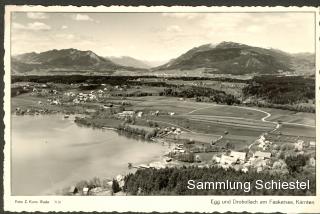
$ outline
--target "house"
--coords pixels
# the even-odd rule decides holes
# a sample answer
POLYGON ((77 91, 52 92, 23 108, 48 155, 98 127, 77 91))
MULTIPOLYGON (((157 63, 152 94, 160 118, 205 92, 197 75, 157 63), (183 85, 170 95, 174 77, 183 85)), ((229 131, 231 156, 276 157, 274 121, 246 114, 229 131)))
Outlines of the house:
POLYGON ((242 172, 247 173, 248 172, 248 168, 246 167, 245 167, 241 169, 242 172))
POLYGON ((228 156, 232 157, 237 158, 235 159, 242 161, 240 162, 244 162, 246 158, 246 153, 244 152, 231 151, 230 155, 228 156))
POLYGON ((216 156, 213 156, 212 160, 216 162, 216 163, 220 163, 221 162, 221 158, 216 156))
POLYGON ((222 155, 220 161, 221 164, 225 164, 230 165, 235 164, 237 162, 237 158, 231 157, 226 155, 222 155))
POLYGON ((304 141, 302 140, 298 140, 294 145, 295 149, 297 149, 299 151, 303 150, 304 145, 304 141))
POLYGON ((255 158, 260 158, 264 160, 266 159, 270 159, 271 155, 271 153, 270 152, 266 152, 256 151, 253 156, 255 158))
POLYGON ((143 114, 144 113, 140 111, 140 112, 137 113, 137 117, 140 117, 141 118, 143 114))
POLYGON ((147 169, 151 167, 145 164, 141 164, 138 166, 138 168, 147 169))
MULTIPOLYGON (((163 163, 159 162, 153 162, 149 164, 150 166, 151 167, 157 169, 165 168, 165 165, 163 163)), ((170 160, 170 157, 167 162, 169 162, 173 159, 170 160)))
POLYGON ((131 117, 133 117, 135 112, 133 111, 124 111, 122 112, 117 114, 120 118, 131 117))
POLYGON ((316 161, 314 157, 311 157, 309 160, 309 161, 310 166, 314 166, 313 167, 316 165, 316 161))
POLYGON ((91 114, 96 113, 96 110, 94 109, 87 109, 84 111, 88 114, 91 114))
POLYGON ((83 195, 88 195, 89 193, 89 188, 87 187, 83 187, 83 190, 82 191, 83 195))
POLYGON ((261 158, 254 158, 250 159, 250 161, 251 166, 252 166, 256 168, 259 167, 263 167, 268 165, 269 161, 270 160, 265 160, 261 158))
MULTIPOLYGON (((125 181, 124 183, 124 178, 126 178, 122 175, 118 175, 117 174, 116 179, 118 183, 120 188, 123 188, 125 181)), ((150 168, 149 166, 148 168, 150 168)))
POLYGON ((75 104, 79 104, 80 102, 77 98, 73 100, 74 105, 75 104))
POLYGON ((310 145, 311 148, 315 148, 316 144, 316 142, 314 141, 310 141, 309 145, 310 145))
POLYGON ((61 104, 59 100, 54 100, 49 104, 54 105, 60 105, 61 104))

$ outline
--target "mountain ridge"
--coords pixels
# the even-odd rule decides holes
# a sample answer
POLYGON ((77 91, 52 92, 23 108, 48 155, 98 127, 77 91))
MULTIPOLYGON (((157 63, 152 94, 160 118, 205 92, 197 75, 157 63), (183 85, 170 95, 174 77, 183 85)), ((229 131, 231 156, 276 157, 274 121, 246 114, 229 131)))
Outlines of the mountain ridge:
POLYGON ((107 72, 111 72, 114 70, 136 70, 138 69, 128 66, 123 66, 115 63, 110 60, 100 56, 96 54, 90 50, 85 51, 79 50, 72 48, 67 49, 61 49, 59 50, 55 49, 38 53, 34 52, 27 53, 18 55, 12 57, 12 68, 14 73, 42 72, 58 72, 59 70, 62 72, 72 71, 75 72, 107 72))
POLYGON ((251 46, 244 44, 232 42, 224 42, 226 41, 216 44, 205 44, 193 48, 176 58, 163 65, 153 68, 153 71, 175 70, 181 70, 181 71, 197 69, 205 69, 207 73, 218 74, 232 74, 236 75, 247 74, 270 74, 293 73, 307 73, 309 74, 314 73, 314 63, 312 66, 312 59, 307 59, 314 55, 310 53, 309 55, 305 54, 299 57, 296 55, 287 53, 283 51, 275 49, 269 49, 251 46))
POLYGON ((105 57, 105 58, 119 65, 131 67, 147 69, 151 68, 152 66, 149 65, 143 61, 129 56, 121 56, 117 57, 113 56, 112 56, 105 57))
MULTIPOLYGON (((217 74, 236 75, 287 74, 313 75, 315 71, 315 55, 311 53, 301 53, 291 54, 277 49, 256 47, 244 44, 232 42, 223 42, 216 44, 208 43, 190 49, 176 58, 159 66, 153 67, 148 65, 147 61, 139 60, 129 56, 115 57, 111 56, 107 57, 100 56, 90 50, 84 51, 72 48, 59 50, 54 49, 38 53, 32 52, 11 56, 12 74, 24 74, 59 73, 84 73, 82 72, 111 74, 117 71, 129 71, 125 73, 130 75, 130 71, 151 71, 151 73, 162 72, 175 72, 176 76, 185 75, 184 71, 188 71, 192 75, 192 70, 202 70, 200 73, 216 75, 217 74)), ((194 75, 199 75, 199 73, 194 73, 194 75)))

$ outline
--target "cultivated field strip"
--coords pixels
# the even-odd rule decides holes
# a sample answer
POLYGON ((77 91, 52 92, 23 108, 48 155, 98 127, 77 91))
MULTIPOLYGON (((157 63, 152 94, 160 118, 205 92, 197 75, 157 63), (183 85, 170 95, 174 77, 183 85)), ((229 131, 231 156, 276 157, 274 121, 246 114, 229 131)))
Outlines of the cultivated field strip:
POLYGON ((218 117, 202 115, 197 115, 195 116, 191 115, 187 115, 189 116, 185 116, 190 120, 192 120, 203 121, 211 123, 227 125, 233 126, 237 126, 250 128, 257 129, 271 129, 271 130, 276 127, 275 126, 273 123, 258 121, 259 120, 254 120, 242 118, 219 117, 218 117))

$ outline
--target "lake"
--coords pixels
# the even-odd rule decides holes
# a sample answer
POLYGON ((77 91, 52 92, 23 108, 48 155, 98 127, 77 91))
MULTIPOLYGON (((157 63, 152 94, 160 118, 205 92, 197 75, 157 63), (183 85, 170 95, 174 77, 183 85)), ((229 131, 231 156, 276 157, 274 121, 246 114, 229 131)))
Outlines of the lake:
POLYGON ((20 116, 12 116, 11 168, 12 183, 12 195, 43 195, 54 194, 56 190, 76 184, 78 181, 91 179, 96 176, 103 179, 106 178, 111 179, 117 175, 128 172, 128 162, 135 164, 148 163, 152 161, 159 161, 165 150, 164 146, 150 142, 129 138, 119 135, 116 131, 96 129, 85 127, 81 127, 74 123, 72 117, 64 119, 62 115, 20 116))

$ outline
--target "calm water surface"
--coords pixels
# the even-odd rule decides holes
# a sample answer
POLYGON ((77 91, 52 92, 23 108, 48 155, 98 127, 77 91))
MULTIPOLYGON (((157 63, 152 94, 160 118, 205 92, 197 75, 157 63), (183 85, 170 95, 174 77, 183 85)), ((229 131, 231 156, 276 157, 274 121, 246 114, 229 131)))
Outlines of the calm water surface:
POLYGON ((54 194, 55 191, 74 184, 79 181, 85 179, 90 179, 96 176, 103 178, 111 178, 127 171, 128 161, 135 164, 146 163, 155 160, 159 160, 165 149, 162 145, 128 138, 124 136, 119 136, 117 132, 110 130, 101 130, 78 126, 74 123, 72 118, 68 119, 64 119, 62 115, 47 115, 43 116, 12 116, 12 140, 11 144, 12 148, 11 166, 12 170, 12 195, 39 195, 54 194))

